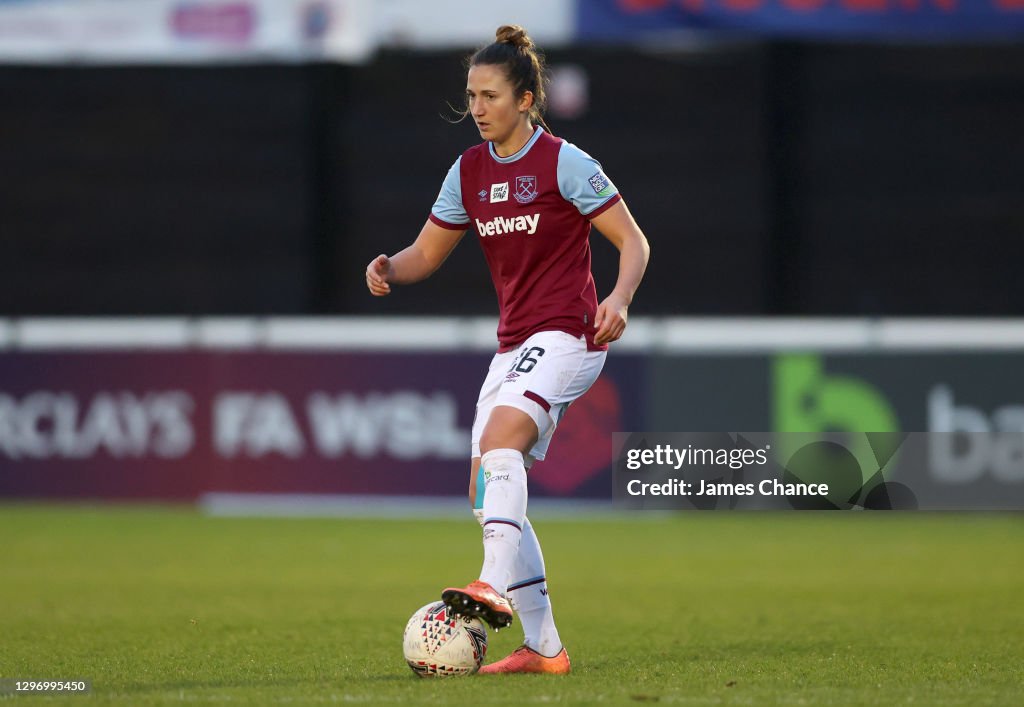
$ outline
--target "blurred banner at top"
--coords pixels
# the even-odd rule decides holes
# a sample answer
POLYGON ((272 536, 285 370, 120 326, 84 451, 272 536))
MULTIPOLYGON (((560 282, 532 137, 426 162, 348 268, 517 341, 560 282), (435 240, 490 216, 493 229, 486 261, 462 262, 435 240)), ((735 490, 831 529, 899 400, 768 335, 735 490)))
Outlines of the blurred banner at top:
POLYGON ((1020 37, 1024 32, 1024 0, 578 0, 578 38, 585 40, 628 40, 668 38, 681 31, 700 31, 819 39, 946 40, 1020 37))
POLYGON ((372 52, 371 1, 365 0, 0 0, 0 62, 57 62, 78 61, 104 63, 162 62, 173 63, 231 61, 298 61, 316 59, 359 62, 372 52))

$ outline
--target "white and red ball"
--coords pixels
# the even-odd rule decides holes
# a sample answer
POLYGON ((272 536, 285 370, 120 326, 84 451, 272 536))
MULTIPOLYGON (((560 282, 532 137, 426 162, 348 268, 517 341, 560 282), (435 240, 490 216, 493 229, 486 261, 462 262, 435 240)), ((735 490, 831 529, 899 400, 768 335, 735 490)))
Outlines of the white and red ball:
POLYGON ((487 633, 484 624, 478 619, 452 615, 443 602, 437 601, 424 606, 415 612, 406 625, 403 643, 404 656, 411 669, 421 677, 434 677, 472 674, 478 670, 485 658, 487 647, 487 633))

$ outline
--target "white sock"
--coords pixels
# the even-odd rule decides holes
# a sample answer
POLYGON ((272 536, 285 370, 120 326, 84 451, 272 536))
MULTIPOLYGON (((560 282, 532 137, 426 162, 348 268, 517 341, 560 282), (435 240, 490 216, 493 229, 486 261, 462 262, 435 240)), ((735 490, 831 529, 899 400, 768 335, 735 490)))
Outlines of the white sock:
POLYGON ((527 504, 527 480, 523 455, 516 449, 494 449, 482 455, 482 466, 484 470, 485 488, 483 505, 484 515, 483 536, 484 560, 479 579, 488 583, 501 594, 505 594, 517 553, 518 554, 527 504))
POLYGON ((518 615, 524 630, 525 645, 546 657, 553 657, 561 651, 562 644, 554 622, 552 609, 547 587, 544 560, 539 541, 528 518, 524 518, 521 541, 508 588, 508 597, 518 615))

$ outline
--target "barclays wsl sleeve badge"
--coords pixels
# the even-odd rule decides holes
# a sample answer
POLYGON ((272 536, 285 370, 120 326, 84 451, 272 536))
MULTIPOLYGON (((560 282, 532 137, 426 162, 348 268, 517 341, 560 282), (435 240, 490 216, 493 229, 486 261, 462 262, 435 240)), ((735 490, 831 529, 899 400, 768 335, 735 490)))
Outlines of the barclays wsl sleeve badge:
POLYGON ((538 196, 536 176, 520 176, 516 178, 514 197, 521 204, 531 203, 538 196))
POLYGON ((605 196, 609 195, 611 191, 610 188, 611 184, 607 177, 603 173, 599 171, 589 178, 589 182, 596 194, 600 196, 605 196))

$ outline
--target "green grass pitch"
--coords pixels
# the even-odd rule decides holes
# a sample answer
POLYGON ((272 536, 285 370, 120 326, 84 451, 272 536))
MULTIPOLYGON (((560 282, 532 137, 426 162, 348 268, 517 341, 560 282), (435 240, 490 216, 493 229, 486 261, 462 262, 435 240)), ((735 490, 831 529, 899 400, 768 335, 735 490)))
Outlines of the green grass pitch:
MULTIPOLYGON (((401 632, 411 611, 436 597, 446 584, 474 579, 480 561, 479 530, 469 513, 464 521, 210 518, 188 509, 139 507, 63 507, 0 504, 0 678, 92 679, 91 696, 0 697, 0 701, 91 705, 212 704, 635 704, 1020 704, 1024 690, 1024 519, 1019 515, 820 513, 697 513, 665 518, 534 522, 546 552, 556 618, 575 667, 571 676, 495 676, 422 681, 407 668, 401 654, 401 632)), ((519 644, 519 625, 491 637, 489 659, 498 659, 519 644)))

